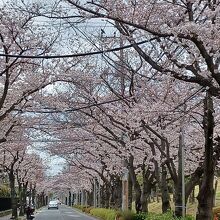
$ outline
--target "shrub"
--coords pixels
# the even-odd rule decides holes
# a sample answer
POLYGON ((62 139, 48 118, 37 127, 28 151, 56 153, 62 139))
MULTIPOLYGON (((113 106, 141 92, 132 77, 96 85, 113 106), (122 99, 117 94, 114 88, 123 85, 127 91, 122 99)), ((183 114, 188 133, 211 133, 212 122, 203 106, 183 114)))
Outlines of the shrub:
POLYGON ((136 215, 133 211, 126 210, 128 211, 121 211, 117 212, 116 217, 117 215, 117 219, 122 220, 134 220, 136 215))
POLYGON ((115 220, 116 214, 117 214, 115 210, 110 209, 98 208, 94 208, 90 210, 90 214, 91 214, 96 217, 100 218, 104 220, 115 220))
POLYGON ((78 205, 73 205, 73 207, 82 211, 86 208, 86 206, 78 205))
POLYGON ((137 214, 132 211, 117 211, 112 209, 98 208, 89 207, 78 205, 74 205, 74 207, 79 209, 86 213, 92 214, 94 216, 99 218, 103 220, 148 220, 194 220, 196 219, 191 216, 187 216, 183 219, 184 218, 178 218, 180 219, 174 218, 174 217, 172 212, 168 212, 164 214, 159 214, 151 213, 145 214, 147 213, 141 213, 137 214))
POLYGON ((86 213, 89 214, 90 214, 90 210, 94 208, 91 206, 87 206, 77 205, 73 205, 74 208, 81 210, 81 211, 86 213))
POLYGON ((145 213, 137 213, 139 214, 135 214, 134 219, 135 220, 143 220, 147 219, 147 214, 145 213))
POLYGON ((88 214, 90 214, 91 209, 95 208, 91 206, 90 207, 86 207, 83 209, 83 213, 84 212, 88 214))
POLYGON ((163 220, 161 219, 166 220, 174 220, 172 213, 168 213, 170 212, 163 214, 158 214, 150 213, 148 214, 146 219, 149 220, 163 220))

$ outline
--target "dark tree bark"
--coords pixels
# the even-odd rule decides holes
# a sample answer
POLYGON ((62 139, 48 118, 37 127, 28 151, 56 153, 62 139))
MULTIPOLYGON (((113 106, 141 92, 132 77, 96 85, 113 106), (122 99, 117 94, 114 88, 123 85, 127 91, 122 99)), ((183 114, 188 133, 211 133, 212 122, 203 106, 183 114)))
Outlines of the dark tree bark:
POLYGON ((71 205, 71 192, 69 191, 68 204, 70 207, 71 205))
POLYGON ((135 193, 135 204, 136 212, 139 213, 143 212, 147 213, 148 211, 148 200, 152 189, 154 185, 155 176, 155 172, 150 171, 148 165, 147 167, 143 161, 142 170, 143 184, 141 189, 141 186, 137 179, 137 176, 134 169, 133 163, 133 159, 134 159, 132 155, 130 155, 128 168, 129 170, 129 174, 131 178, 135 193))
POLYGON ((168 189, 167 178, 167 171, 165 165, 162 165, 161 183, 161 188, 162 204, 162 212, 164 213, 171 209, 170 202, 170 198, 168 189))
POLYGON ((148 213, 148 205, 149 197, 151 193, 151 191, 154 186, 154 180, 155 176, 153 171, 152 173, 149 169, 145 170, 143 167, 143 188, 141 197, 142 209, 141 211, 145 213, 148 213))
POLYGON ((12 213, 12 217, 13 219, 17 219, 18 215, 17 210, 17 201, 16 197, 15 182, 15 178, 14 173, 12 168, 11 171, 9 173, 9 178, 11 193, 11 199, 12 213))
POLYGON ((31 206, 32 200, 32 183, 30 183, 30 188, 28 196, 29 197, 28 202, 29 200, 29 206, 31 206))
MULTIPOLYGON (((36 184, 34 184, 34 187, 32 189, 32 195, 31 193, 32 197, 32 199, 31 197, 33 205, 35 206, 36 194, 36 184)), ((47 201, 46 204, 47 206, 47 201)))
POLYGON ((212 214, 213 202, 214 192, 213 185, 214 177, 215 165, 213 155, 214 151, 213 144, 214 120, 213 111, 214 113, 213 105, 213 101, 211 96, 208 91, 204 102, 204 115, 203 122, 205 137, 205 148, 204 169, 204 173, 202 179, 201 185, 197 199, 198 201, 198 211, 196 217, 197 220, 208 220, 212 219, 212 214))
MULTIPOLYGON (((87 202, 88 206, 92 206, 93 204, 93 193, 89 191, 87 191, 87 202)), ((101 199, 101 203, 102 205, 102 201, 101 199)), ((102 198, 102 197, 101 196, 101 198, 102 198)))
POLYGON ((19 199, 20 207, 19 216, 24 216, 25 214, 26 197, 27 195, 27 188, 28 182, 24 183, 23 183, 18 182, 19 188, 19 199))
POLYGON ((112 183, 111 192, 112 196, 110 197, 112 198, 110 202, 111 203, 111 207, 115 209, 119 209, 121 208, 122 200, 122 184, 121 177, 117 175, 112 175, 111 179, 112 183))
POLYGON ((133 195, 132 194, 133 188, 133 184, 131 178, 131 177, 129 174, 128 181, 128 209, 131 210, 132 208, 133 195))
MULTIPOLYGON (((163 157, 166 158, 165 165, 166 165, 172 180, 173 180, 174 186, 174 200, 176 208, 175 212, 178 217, 182 216, 181 205, 182 207, 182 195, 181 197, 182 189, 182 184, 180 179, 181 177, 181 173, 177 173, 177 171, 173 160, 170 156, 170 145, 166 138, 161 135, 156 131, 149 126, 146 122, 142 120, 142 126, 147 133, 151 132, 161 141, 161 145, 158 140, 154 138, 151 138, 151 139, 153 143, 160 151, 163 157), (165 143, 165 148, 164 146, 165 143)), ((194 186, 198 184, 201 176, 203 172, 203 168, 201 163, 193 174, 191 174, 191 177, 189 181, 186 185, 185 188, 186 190, 185 201, 187 201, 190 194, 194 186)), ((180 160, 181 162, 181 155, 179 155, 179 165, 177 166, 181 167, 180 160)), ((158 176, 157 179, 158 183, 160 180, 158 181, 158 176)), ((219 154, 220 156, 220 151, 219 154)), ((156 167, 156 162, 155 165, 156 167)), ((180 168, 179 171, 181 170, 180 168)))
MULTIPOLYGON (((168 190, 167 177, 167 170, 165 164, 162 164, 161 167, 161 181, 159 183, 161 190, 162 206, 162 212, 164 213, 171 209, 170 203, 170 199, 168 190)), ((166 143, 162 138, 161 143, 161 147, 164 152, 166 148, 166 143)), ((162 157, 163 159, 163 156, 162 157)))
POLYGON ((133 165, 133 161, 134 159, 132 155, 131 155, 129 159, 129 164, 128 168, 129 170, 129 174, 131 178, 134 189, 135 195, 135 208, 137 213, 140 213, 142 211, 141 196, 141 188, 139 183, 138 182, 137 177, 135 173, 133 165))

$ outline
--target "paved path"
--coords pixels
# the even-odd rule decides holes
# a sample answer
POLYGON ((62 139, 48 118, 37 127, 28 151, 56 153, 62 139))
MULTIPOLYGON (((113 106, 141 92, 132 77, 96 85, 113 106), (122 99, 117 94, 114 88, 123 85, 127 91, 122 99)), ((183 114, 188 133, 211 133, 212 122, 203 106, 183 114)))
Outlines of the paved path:
MULTIPOLYGON (((11 214, 6 216, 8 216, 0 217, 0 220, 12 220, 10 219, 11 218, 11 214)), ((25 217, 20 217, 21 219, 27 219, 25 217)), ((18 216, 19 217, 19 216, 18 216)))
POLYGON ((0 217, 0 220, 6 220, 10 219, 11 215, 7 215, 7 216, 0 217))
POLYGON ((97 219, 80 212, 72 208, 68 207, 64 205, 60 205, 58 210, 54 209, 52 209, 48 210, 47 207, 46 207, 41 210, 35 215, 35 219, 33 220, 97 220, 97 219))
MULTIPOLYGON (((52 209, 48 210, 47 207, 45 207, 41 209, 36 211, 34 216, 35 216, 34 220, 97 220, 96 218, 92 217, 80 212, 79 211, 64 205, 60 205, 58 210, 54 209, 52 209)), ((11 215, 6 215, 8 216, 0 217, 0 220, 10 220, 11 215)), ((21 217, 24 219, 27 219, 23 217, 21 217)))

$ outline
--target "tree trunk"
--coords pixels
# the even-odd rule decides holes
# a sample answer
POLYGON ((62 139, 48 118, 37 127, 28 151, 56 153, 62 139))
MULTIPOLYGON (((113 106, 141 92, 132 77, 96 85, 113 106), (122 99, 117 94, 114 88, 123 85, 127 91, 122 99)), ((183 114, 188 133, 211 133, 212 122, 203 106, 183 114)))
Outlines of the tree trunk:
POLYGON ((170 203, 170 199, 169 194, 167 182, 166 177, 167 179, 167 171, 165 165, 162 165, 162 170, 161 183, 161 187, 162 203, 162 212, 164 213, 171 209, 170 203))
POLYGON ((12 169, 9 173, 9 178, 11 193, 11 199, 12 213, 12 217, 13 219, 17 219, 18 215, 17 210, 17 201, 15 187, 15 177, 12 169))
POLYGON ((213 104, 212 98, 209 93, 208 91, 204 102, 204 115, 203 122, 205 137, 205 149, 204 168, 204 172, 201 184, 201 187, 197 198, 198 202, 198 211, 196 217, 197 220, 208 220, 212 219, 212 214, 213 202, 214 192, 213 185, 214 177, 215 165, 213 161, 213 133, 214 129, 213 104))
MULTIPOLYGON (((149 197, 150 196, 152 187, 153 187, 152 182, 153 181, 151 177, 149 175, 152 175, 150 174, 147 176, 145 176, 146 180, 143 181, 143 188, 141 198, 141 204, 142 208, 141 212, 148 213, 148 209, 149 197)), ((149 172, 151 171, 146 171, 149 172)))
MULTIPOLYGON (((162 206, 162 212, 164 213, 171 209, 170 203, 170 199, 169 195, 167 182, 166 177, 167 179, 167 170, 165 165, 162 165, 161 170, 162 171, 161 178, 160 187, 161 185, 161 190, 162 206)), ((165 140, 161 140, 161 147, 164 152, 166 148, 166 145, 165 140)), ((163 158, 164 157, 160 158, 163 159, 163 158)))
POLYGON ((22 198, 22 185, 18 180, 18 187, 19 201, 19 216, 23 216, 24 214, 24 212, 22 208, 23 203, 22 198))
POLYGON ((141 200, 142 208, 141 212, 146 213, 148 213, 148 207, 149 199, 149 195, 147 195, 144 193, 142 193, 143 198, 142 196, 141 200))
POLYGON ((32 200, 32 183, 30 183, 29 196, 28 194, 29 202, 29 206, 31 206, 32 200))
MULTIPOLYGON (((87 196, 88 194, 87 199, 88 205, 91 206, 93 205, 93 193, 89 191, 86 193, 88 193, 87 196)), ((103 204, 102 202, 101 204, 103 204)))
POLYGON ((20 207, 19 216, 24 216, 25 212, 24 208, 25 204, 23 203, 23 199, 24 195, 22 194, 24 194, 24 190, 22 184, 19 184, 19 199, 20 207))
POLYGON ((216 195, 218 183, 218 180, 216 176, 214 184, 214 193, 213 202, 213 206, 216 206, 216 195))
POLYGON ((35 202, 36 204, 35 200, 36 202, 36 184, 35 184, 32 190, 32 195, 31 193, 32 197, 32 203, 35 208, 35 202))
POLYGON ((181 217, 182 215, 183 210, 182 209, 182 195, 181 188, 181 184, 177 184, 179 185, 175 186, 175 216, 177 217, 181 217))
POLYGON ((19 216, 24 216, 25 212, 26 199, 27 193, 27 188, 28 182, 24 183, 19 183, 19 199, 20 207, 19 216))
MULTIPOLYGON (((161 172, 157 161, 156 160, 154 161, 155 167, 155 177, 161 192, 162 204, 162 212, 164 213, 171 209, 168 188, 166 177, 167 177, 167 172, 165 164, 162 165, 161 172)), ((165 151, 166 145, 165 140, 161 139, 161 148, 164 152, 165 151)), ((150 144, 152 151, 153 155, 157 156, 156 155, 156 153, 153 142, 150 144)), ((157 195, 157 200, 159 203, 159 198, 157 195)), ((161 161, 163 160, 163 156, 161 156, 161 161)))
POLYGON ((142 208, 141 195, 141 188, 136 178, 136 173, 135 175, 134 170, 131 170, 133 171, 129 173, 132 173, 131 176, 134 188, 135 194, 135 208, 137 213, 138 213, 142 212, 142 208))
POLYGON ((111 192, 112 196, 111 205, 114 209, 119 209, 121 208, 122 200, 122 194, 121 196, 122 188, 122 182, 120 176, 116 176, 115 174, 112 179, 113 183, 111 189, 112 189, 111 192))
POLYGON ((153 172, 149 169, 148 164, 146 168, 144 164, 142 168, 143 172, 143 186, 141 198, 142 208, 141 212, 148 213, 148 203, 152 188, 153 188, 154 184, 155 172, 153 172))
POLYGON ((134 169, 133 165, 133 161, 134 159, 132 155, 131 155, 129 159, 129 172, 132 182, 134 188, 135 196, 135 208, 137 213, 140 213, 142 211, 141 196, 141 188, 139 183, 138 183, 136 175, 134 169))
POLYGON ((102 207, 104 208, 108 208, 112 205, 111 203, 112 199, 112 195, 110 183, 106 182, 105 183, 101 188, 101 192, 100 192, 102 196, 101 197, 100 199, 102 200, 100 202, 102 207))
POLYGON ((136 213, 138 213, 142 212, 142 208, 141 197, 141 191, 134 187, 135 191, 135 205, 136 213))
POLYGON ((133 186, 130 174, 129 173, 128 180, 128 209, 131 210, 132 208, 133 194, 132 196, 133 192, 132 194, 133 186))
POLYGON ((71 205, 71 191, 69 191, 68 204, 70 207, 71 205))
POLYGON ((156 200, 158 204, 160 201, 160 195, 159 188, 160 187, 156 186, 156 200))

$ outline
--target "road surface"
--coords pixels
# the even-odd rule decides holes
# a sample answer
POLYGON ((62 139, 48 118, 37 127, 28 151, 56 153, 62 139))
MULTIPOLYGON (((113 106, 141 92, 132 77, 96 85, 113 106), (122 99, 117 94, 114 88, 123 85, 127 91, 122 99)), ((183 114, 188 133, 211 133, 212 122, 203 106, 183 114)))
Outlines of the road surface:
POLYGON ((94 218, 86 215, 86 214, 80 212, 76 210, 71 208, 64 205, 60 205, 58 210, 54 209, 49 209, 48 211, 47 207, 44 208, 39 211, 35 215, 35 216, 34 220, 98 220, 94 218))

